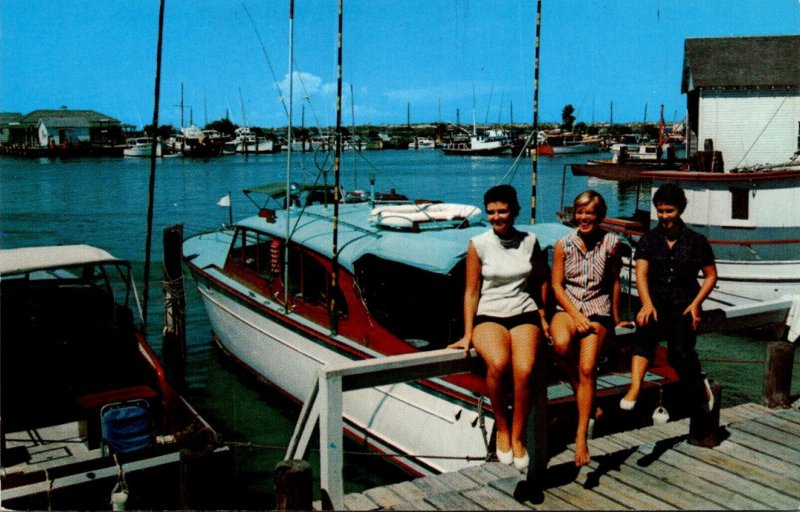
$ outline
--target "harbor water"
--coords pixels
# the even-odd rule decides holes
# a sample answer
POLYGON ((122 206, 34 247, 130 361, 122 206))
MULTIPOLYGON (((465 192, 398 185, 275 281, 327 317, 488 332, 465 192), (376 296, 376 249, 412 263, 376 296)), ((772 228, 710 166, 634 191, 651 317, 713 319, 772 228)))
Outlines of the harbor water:
MULTIPOLYGON (((98 246, 134 263, 138 289, 142 291, 150 163, 149 159, 120 158, 59 160, 1 157, 0 162, 0 247, 9 248, 38 245, 85 243, 98 246)), ((237 508, 268 508, 273 506, 273 468, 283 457, 300 408, 273 389, 237 368, 213 345, 209 323, 190 277, 187 284, 188 398, 233 447, 237 508)), ((204 160, 181 158, 158 159, 156 171, 152 262, 150 279, 149 338, 159 352, 163 319, 161 234, 165 227, 183 223, 185 235, 216 229, 229 220, 229 210, 216 204, 230 192, 233 219, 254 213, 258 207, 241 190, 263 183, 286 181, 287 153, 260 155, 236 155, 204 160)), ((486 187, 502 182, 516 186, 523 205, 532 189, 530 158, 488 157, 445 156, 439 151, 384 151, 342 154, 342 184, 345 190, 368 189, 372 177, 379 192, 393 189, 410 197, 480 205, 486 187)), ((767 335, 748 333, 703 334, 697 344, 706 372, 723 386, 723 407, 746 402, 760 402, 767 335)), ((543 158, 538 163, 536 222, 558 222, 557 211, 587 187, 597 189, 609 202, 609 215, 628 214, 638 205, 648 209, 649 191, 583 177, 564 176, 565 165, 586 162, 586 155, 543 158)), ((351 444, 347 449, 345 475, 347 493, 409 478, 406 474, 351 444)), ((314 153, 293 153, 292 182, 333 181, 330 157, 314 153)), ((318 457, 312 452, 311 461, 318 481, 318 457)), ((791 394, 797 395, 799 378, 795 377, 791 394)))

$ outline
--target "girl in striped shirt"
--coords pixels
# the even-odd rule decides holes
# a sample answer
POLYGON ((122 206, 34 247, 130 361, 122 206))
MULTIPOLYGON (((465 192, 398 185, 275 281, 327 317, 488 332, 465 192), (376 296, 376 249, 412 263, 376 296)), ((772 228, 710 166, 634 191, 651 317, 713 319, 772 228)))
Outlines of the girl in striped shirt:
POLYGON ((578 421, 575 446, 575 464, 580 467, 589 463, 590 459, 587 441, 589 425, 593 409, 595 396, 597 359, 604 341, 619 323, 620 273, 621 265, 619 237, 599 227, 606 214, 607 207, 602 195, 590 189, 577 196, 574 202, 574 222, 576 230, 556 243, 554 249, 551 285, 558 308, 550 323, 550 333, 554 350, 561 366, 566 370, 575 393, 578 412, 578 421), (577 370, 571 353, 571 348, 576 341, 579 345, 577 370))

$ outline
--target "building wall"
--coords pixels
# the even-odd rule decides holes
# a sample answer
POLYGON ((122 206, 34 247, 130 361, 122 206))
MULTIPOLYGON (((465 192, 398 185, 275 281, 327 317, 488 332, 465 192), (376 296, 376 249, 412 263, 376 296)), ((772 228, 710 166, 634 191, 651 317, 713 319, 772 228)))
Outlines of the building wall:
POLYGON ((798 151, 800 142, 800 90, 786 91, 724 91, 702 90, 699 97, 697 145, 702 150, 705 139, 712 139, 715 151, 721 151, 726 171, 739 167, 785 163, 798 151))

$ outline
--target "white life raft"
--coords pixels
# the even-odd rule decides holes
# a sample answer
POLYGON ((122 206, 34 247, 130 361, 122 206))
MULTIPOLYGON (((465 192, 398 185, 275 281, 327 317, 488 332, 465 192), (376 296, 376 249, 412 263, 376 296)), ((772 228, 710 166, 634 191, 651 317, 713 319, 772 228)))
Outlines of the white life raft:
POLYGON ((482 210, 472 205, 449 203, 427 203, 423 204, 388 205, 376 207, 371 212, 369 221, 381 227, 399 229, 420 229, 420 224, 427 223, 448 223, 460 227, 464 227, 480 221, 482 217, 482 210))

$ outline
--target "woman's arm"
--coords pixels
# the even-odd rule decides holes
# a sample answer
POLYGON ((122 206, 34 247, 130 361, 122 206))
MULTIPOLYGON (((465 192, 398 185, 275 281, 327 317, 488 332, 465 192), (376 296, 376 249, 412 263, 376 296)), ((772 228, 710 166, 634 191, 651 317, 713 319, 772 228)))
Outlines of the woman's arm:
POLYGON ((717 272, 715 264, 712 263, 701 268, 704 279, 700 289, 694 299, 684 311, 683 315, 690 314, 692 317, 692 329, 696 331, 701 321, 701 304, 709 295, 715 286, 717 279, 717 272))
MULTIPOLYGON (((531 287, 531 292, 534 299, 537 303, 538 311, 540 316, 543 333, 549 333, 549 328, 547 318, 547 310, 550 288, 550 269, 547 263, 546 255, 537 242, 535 245, 531 258, 532 268, 531 276, 534 283, 538 284, 538 289, 531 287), (538 291, 538 296, 534 293, 538 291)), ((529 286, 532 281, 529 280, 529 286)))
POLYGON ((464 322, 464 334, 462 338, 448 347, 453 348, 462 348, 468 352, 472 343, 472 333, 474 325, 474 320, 477 309, 480 296, 481 276, 481 269, 482 263, 471 241, 469 245, 466 260, 466 280, 463 306, 464 322))
POLYGON ((641 308, 637 315, 636 319, 637 325, 645 325, 652 320, 657 321, 657 312, 654 307, 650 294, 648 279, 649 263, 647 259, 637 259, 635 264, 636 276, 636 285, 641 303, 641 308))

